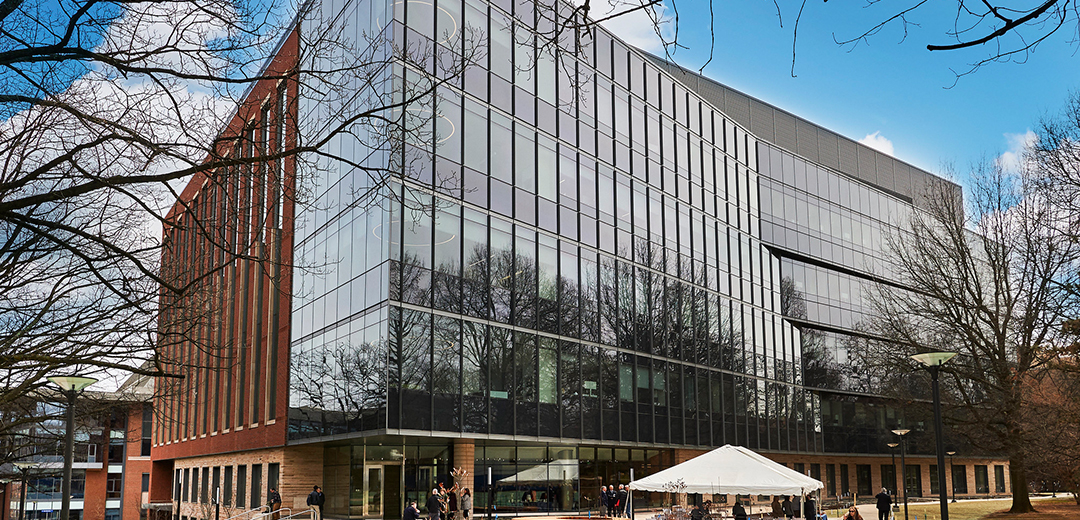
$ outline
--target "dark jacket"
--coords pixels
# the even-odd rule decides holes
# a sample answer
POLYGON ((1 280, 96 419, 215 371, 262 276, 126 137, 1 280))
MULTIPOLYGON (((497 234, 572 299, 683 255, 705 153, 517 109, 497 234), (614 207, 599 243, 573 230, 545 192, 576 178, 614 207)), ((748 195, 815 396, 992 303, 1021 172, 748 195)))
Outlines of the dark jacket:
POLYGON ((690 516, 691 520, 703 520, 707 515, 702 505, 699 505, 693 509, 690 516))
POLYGON ((615 489, 610 489, 606 492, 607 498, 607 502, 610 507, 615 507, 617 499, 617 493, 615 489))
POLYGON ((429 515, 433 515, 441 513, 441 504, 440 500, 438 496, 432 493, 427 500, 426 505, 427 511, 429 515))
POLYGON ((795 511, 792 503, 789 498, 785 498, 781 505, 782 509, 784 515, 790 518, 795 516, 795 511))
POLYGON ((743 507, 740 503, 736 503, 732 509, 732 513, 735 520, 747 520, 747 513, 743 507))
POLYGON ((803 505, 803 515, 804 519, 810 520, 814 520, 817 516, 817 512, 816 503, 814 499, 808 496, 803 505))
POLYGON ((600 497, 600 504, 605 507, 608 506, 609 502, 608 493, 606 489, 604 489, 600 491, 599 499, 600 497))
POLYGON ((891 496, 884 492, 882 492, 876 495, 877 503, 877 509, 880 511, 889 511, 892 501, 891 496))
POLYGON ((268 493, 267 499, 267 503, 272 505, 275 504, 281 504, 282 500, 280 494, 276 491, 272 491, 268 493))
POLYGON ((312 506, 323 506, 325 501, 325 497, 323 493, 318 491, 312 491, 307 498, 307 505, 312 506))
POLYGON ((407 507, 403 515, 403 520, 419 520, 420 516, 420 513, 418 509, 410 505, 411 506, 407 507))
POLYGON ((617 490, 616 499, 616 507, 621 508, 625 508, 627 500, 627 493, 625 489, 617 490))

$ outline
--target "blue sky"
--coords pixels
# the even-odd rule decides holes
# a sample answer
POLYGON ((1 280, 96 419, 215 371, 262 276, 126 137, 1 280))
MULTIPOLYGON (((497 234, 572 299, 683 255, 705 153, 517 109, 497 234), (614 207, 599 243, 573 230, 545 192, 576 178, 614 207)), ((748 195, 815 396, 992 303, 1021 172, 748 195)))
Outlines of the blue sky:
MULTIPOLYGON (((791 74, 792 30, 800 4, 779 1, 784 22, 781 29, 773 2, 762 0, 751 2, 714 2, 716 39, 713 61, 703 70, 707 76, 857 140, 875 133, 892 143, 895 157, 937 173, 944 162, 952 162, 962 173, 974 161, 1008 152, 1028 129, 1035 129, 1040 118, 1059 111, 1070 91, 1080 87, 1080 57, 1068 39, 1076 33, 1066 29, 1045 41, 1021 63, 992 63, 957 81, 953 70, 964 71, 989 52, 985 47, 954 51, 926 51, 926 44, 952 44, 946 35, 955 14, 949 10, 951 2, 939 2, 907 18, 922 25, 909 25, 905 42, 901 25, 888 27, 855 48, 837 46, 833 39, 855 37, 882 19, 897 4, 885 1, 866 8, 867 2, 807 0, 799 26, 794 78, 791 74)), ((710 48, 708 1, 684 0, 679 3, 679 44, 689 47, 673 54, 679 65, 696 70, 706 62, 710 48)), ((610 28, 629 42, 646 46, 651 43, 646 24, 638 17, 611 24, 610 28)))

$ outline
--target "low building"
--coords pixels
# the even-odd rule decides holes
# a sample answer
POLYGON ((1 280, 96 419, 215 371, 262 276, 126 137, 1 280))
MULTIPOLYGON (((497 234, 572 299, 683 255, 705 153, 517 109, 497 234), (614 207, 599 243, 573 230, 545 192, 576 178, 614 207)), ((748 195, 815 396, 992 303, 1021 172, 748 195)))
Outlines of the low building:
MULTIPOLYGON (((136 376, 131 378, 115 392, 85 391, 76 402, 76 424, 70 510, 70 520, 133 520, 144 518, 143 504, 147 502, 150 478, 150 437, 153 412, 151 401, 153 382, 150 378, 136 376)), ((64 403, 50 400, 47 396, 30 404, 36 417, 53 417, 29 425, 17 433, 13 441, 19 445, 16 461, 1 468, 4 483, 0 488, 0 520, 46 520, 59 518, 63 469, 64 403)))

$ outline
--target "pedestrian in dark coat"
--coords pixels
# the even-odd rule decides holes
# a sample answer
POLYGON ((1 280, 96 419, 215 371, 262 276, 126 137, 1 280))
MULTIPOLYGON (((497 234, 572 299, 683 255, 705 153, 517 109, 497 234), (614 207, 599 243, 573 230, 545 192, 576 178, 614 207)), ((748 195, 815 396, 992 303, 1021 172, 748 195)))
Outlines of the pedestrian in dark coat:
POLYGON ((269 490, 267 497, 267 502, 271 515, 271 520, 277 520, 281 517, 279 511, 282 504, 282 500, 280 495, 275 488, 271 487, 269 490))
POLYGON ((808 494, 805 497, 803 504, 803 508, 804 518, 807 520, 816 520, 817 514, 816 502, 813 497, 814 496, 808 494))
POLYGON ((313 491, 308 495, 306 504, 312 509, 312 520, 322 520, 321 510, 325 502, 325 497, 320 487, 316 485, 317 486, 313 486, 313 491))
POLYGON ((409 505, 404 512, 402 520, 420 520, 420 513, 417 507, 416 501, 411 501, 409 505))
POLYGON ((441 503, 439 489, 435 487, 427 500, 426 506, 429 517, 432 520, 440 520, 441 512, 441 503))
POLYGON ((601 508, 601 515, 605 517, 609 515, 609 503, 607 491, 607 486, 601 486, 599 496, 601 508))
POLYGON ((795 517, 795 512, 794 507, 790 499, 790 496, 785 496, 781 504, 781 508, 784 516, 789 520, 795 517))
POLYGON ((876 506, 879 513, 879 520, 888 520, 891 508, 892 500, 886 488, 882 488, 881 492, 876 496, 877 502, 876 506))
POLYGON ((624 486, 620 484, 619 489, 617 493, 616 500, 616 516, 626 516, 627 501, 628 495, 627 491, 624 486))
POLYGON ((616 507, 617 499, 617 493, 615 489, 614 485, 609 485, 607 492, 608 508, 608 512, 609 516, 615 516, 616 507))
POLYGON ((732 514, 735 520, 747 520, 747 514, 741 503, 737 499, 732 509, 732 514))

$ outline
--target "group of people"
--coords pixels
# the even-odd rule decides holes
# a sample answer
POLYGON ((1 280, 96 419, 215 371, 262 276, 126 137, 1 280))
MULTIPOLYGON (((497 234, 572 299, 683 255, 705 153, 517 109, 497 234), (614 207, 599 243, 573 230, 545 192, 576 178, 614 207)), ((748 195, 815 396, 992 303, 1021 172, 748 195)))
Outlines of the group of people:
MULTIPOLYGON (((784 495, 782 502, 779 496, 773 496, 773 500, 771 504, 773 518, 786 518, 790 520, 797 516, 799 512, 796 505, 792 501, 790 495, 784 495)), ((810 520, 814 520, 817 514, 815 501, 811 495, 807 495, 803 500, 802 514, 803 518, 810 520)))
MULTIPOLYGON (((428 498, 425 505, 430 520, 441 520, 444 512, 448 514, 448 520, 470 520, 473 504, 473 497, 469 488, 463 488, 459 498, 456 485, 447 490, 441 482, 438 487, 434 488, 428 498), (457 513, 462 514, 459 518, 457 513)), ((416 502, 411 500, 403 515, 403 520, 419 520, 421 515, 416 502)))
MULTIPOLYGON (((771 505, 773 518, 784 518, 791 520, 799 515, 798 507, 792 502, 791 496, 784 496, 782 502, 779 496, 774 496, 771 505)), ((817 517, 817 505, 812 495, 807 494, 804 498, 802 504, 802 518, 809 520, 815 520, 817 517)), ((748 515, 740 500, 736 499, 735 503, 732 508, 732 515, 735 520, 746 520, 748 515)))
POLYGON ((617 491, 614 485, 601 486, 600 494, 601 514, 606 517, 628 517, 629 497, 629 487, 619 483, 617 491))

